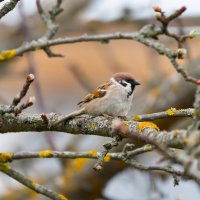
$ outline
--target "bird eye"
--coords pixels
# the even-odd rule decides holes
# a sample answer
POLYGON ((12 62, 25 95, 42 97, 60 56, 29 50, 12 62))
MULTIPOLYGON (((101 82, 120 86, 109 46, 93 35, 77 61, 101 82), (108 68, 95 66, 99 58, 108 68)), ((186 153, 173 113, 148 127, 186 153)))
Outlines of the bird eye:
POLYGON ((120 84, 125 87, 127 86, 127 83, 124 81, 120 81, 120 84))

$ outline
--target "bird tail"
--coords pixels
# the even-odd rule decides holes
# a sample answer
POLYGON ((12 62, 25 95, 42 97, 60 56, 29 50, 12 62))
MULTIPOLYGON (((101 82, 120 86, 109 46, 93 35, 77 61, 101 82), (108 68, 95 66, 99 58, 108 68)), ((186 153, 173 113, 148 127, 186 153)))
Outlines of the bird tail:
POLYGON ((83 109, 75 110, 75 111, 70 113, 59 120, 55 121, 53 124, 53 126, 55 126, 69 119, 74 118, 74 117, 85 113, 85 108, 81 108, 83 109))

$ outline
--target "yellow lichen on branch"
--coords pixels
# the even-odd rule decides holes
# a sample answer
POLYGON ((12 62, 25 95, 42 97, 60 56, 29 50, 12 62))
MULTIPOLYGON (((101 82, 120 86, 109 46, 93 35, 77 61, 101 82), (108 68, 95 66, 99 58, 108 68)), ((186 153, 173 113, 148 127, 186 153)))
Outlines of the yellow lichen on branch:
POLYGON ((53 156, 53 154, 51 150, 47 150, 45 151, 40 151, 39 153, 39 157, 44 158, 48 158, 53 156))
POLYGON ((12 168, 10 166, 4 163, 0 163, 0 171, 1 171, 5 172, 10 170, 12 168))
POLYGON ((96 157, 98 154, 98 152, 94 150, 91 150, 87 152, 88 156, 91 156, 96 157))
POLYGON ((94 123, 91 123, 91 129, 94 130, 95 128, 95 127, 94 123))
POLYGON ((61 199, 59 200, 68 200, 64 195, 60 194, 57 196, 61 199))
POLYGON ((169 116, 173 116, 176 112, 176 108, 171 108, 167 110, 166 111, 167 115, 169 116))
POLYGON ((149 127, 154 129, 158 131, 159 131, 159 127, 155 124, 151 122, 142 122, 138 124, 138 130, 140 134, 143 130, 144 129, 149 127))
POLYGON ((36 188, 37 186, 38 188, 39 184, 35 182, 32 182, 32 186, 36 188))
POLYGON ((111 159, 111 157, 109 153, 105 155, 107 156, 104 157, 104 162, 109 162, 111 159))
POLYGON ((0 162, 8 162, 12 161, 13 154, 11 153, 0 153, 0 162))
POLYGON ((135 121, 139 121, 140 120, 140 116, 138 115, 134 115, 134 119, 135 121))
POLYGON ((1 51, 0 56, 0 61, 5 61, 10 59, 14 57, 16 53, 16 50, 14 49, 10 50, 7 50, 1 51))

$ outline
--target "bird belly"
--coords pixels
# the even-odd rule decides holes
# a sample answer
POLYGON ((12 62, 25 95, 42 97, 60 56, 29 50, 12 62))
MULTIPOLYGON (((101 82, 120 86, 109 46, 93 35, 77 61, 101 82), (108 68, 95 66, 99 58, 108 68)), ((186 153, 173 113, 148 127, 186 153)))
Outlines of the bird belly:
POLYGON ((99 98, 92 100, 94 101, 89 102, 87 106, 86 107, 86 113, 97 116, 98 115, 105 114, 113 116, 126 116, 128 112, 130 109, 132 103, 132 99, 131 97, 127 98, 128 97, 122 98, 119 96, 113 96, 107 95, 109 96, 102 97, 105 99, 99 99, 99 98))

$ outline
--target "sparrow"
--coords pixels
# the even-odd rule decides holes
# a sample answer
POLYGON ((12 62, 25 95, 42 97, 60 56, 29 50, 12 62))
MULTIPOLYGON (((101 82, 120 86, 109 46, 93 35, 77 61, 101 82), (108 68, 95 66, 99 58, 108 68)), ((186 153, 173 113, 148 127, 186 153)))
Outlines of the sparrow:
POLYGON ((55 122, 54 125, 56 125, 66 120, 82 114, 87 114, 95 116, 103 115, 107 116, 118 117, 126 117, 131 107, 133 98, 133 93, 135 89, 135 86, 140 85, 140 83, 134 79, 132 75, 129 73, 123 72, 119 72, 115 74, 106 82, 101 84, 94 90, 83 98, 83 100, 78 103, 79 108, 73 112, 67 115, 61 119, 55 122))

